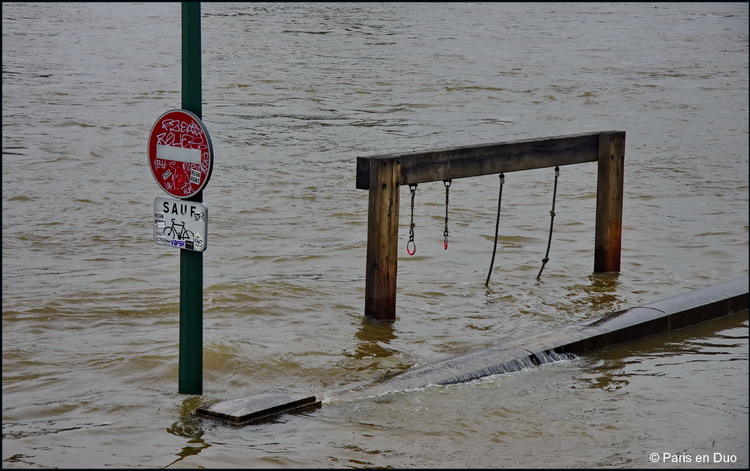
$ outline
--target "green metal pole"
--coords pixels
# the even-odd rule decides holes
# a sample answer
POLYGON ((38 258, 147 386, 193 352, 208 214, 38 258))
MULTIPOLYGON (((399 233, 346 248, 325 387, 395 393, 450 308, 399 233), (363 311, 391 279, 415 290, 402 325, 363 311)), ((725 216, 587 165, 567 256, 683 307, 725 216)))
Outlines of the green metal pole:
MULTIPOLYGON (((202 394, 203 384, 203 333, 202 328, 203 306, 203 252, 180 249, 180 328, 179 351, 179 392, 185 394, 202 394)), ((182 2, 182 108, 202 117, 201 60, 201 15, 200 2, 182 2)), ((202 191, 188 199, 191 201, 202 202, 202 191)))

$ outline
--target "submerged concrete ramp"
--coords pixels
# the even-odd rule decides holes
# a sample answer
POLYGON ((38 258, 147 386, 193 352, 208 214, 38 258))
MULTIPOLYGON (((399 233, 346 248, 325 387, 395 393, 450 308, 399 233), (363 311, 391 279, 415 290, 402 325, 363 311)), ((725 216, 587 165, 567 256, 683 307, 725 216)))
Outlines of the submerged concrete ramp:
MULTIPOLYGON (((326 394, 327 399, 346 400, 377 396, 388 393, 420 388, 432 385, 443 385, 464 382, 495 374, 502 374, 572 357, 591 351, 681 329, 710 320, 748 311, 748 275, 718 285, 675 296, 659 301, 609 314, 595 320, 590 320, 556 329, 553 331, 522 340, 471 352, 370 382, 326 394)), ((263 395, 221 402, 197 409, 197 415, 217 418, 232 423, 242 425, 272 418, 281 414, 320 405, 320 396, 298 397, 288 401, 285 395, 263 395)))

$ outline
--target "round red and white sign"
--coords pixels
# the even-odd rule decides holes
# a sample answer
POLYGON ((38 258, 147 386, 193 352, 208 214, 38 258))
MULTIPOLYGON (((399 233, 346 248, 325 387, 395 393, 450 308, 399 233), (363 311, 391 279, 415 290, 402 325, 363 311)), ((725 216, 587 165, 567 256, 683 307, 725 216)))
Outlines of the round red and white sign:
POLYGON ((200 119, 192 112, 181 109, 167 111, 155 123, 151 131, 148 144, 148 154, 151 171, 154 177, 163 190, 172 196, 183 199, 193 196, 204 188, 210 177, 213 164, 213 148, 208 131, 200 119))

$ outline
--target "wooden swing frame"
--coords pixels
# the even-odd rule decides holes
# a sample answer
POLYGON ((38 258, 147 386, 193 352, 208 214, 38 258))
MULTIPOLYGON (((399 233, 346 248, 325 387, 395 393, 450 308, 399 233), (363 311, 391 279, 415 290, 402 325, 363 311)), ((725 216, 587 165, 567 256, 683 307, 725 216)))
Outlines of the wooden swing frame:
POLYGON ((397 275, 400 186, 405 185, 584 163, 598 161, 594 265, 594 273, 620 271, 625 137, 625 131, 602 132, 516 141, 402 154, 391 154, 357 158, 356 188, 369 190, 365 306, 365 315, 374 320, 392 322, 396 320, 396 283, 397 275))

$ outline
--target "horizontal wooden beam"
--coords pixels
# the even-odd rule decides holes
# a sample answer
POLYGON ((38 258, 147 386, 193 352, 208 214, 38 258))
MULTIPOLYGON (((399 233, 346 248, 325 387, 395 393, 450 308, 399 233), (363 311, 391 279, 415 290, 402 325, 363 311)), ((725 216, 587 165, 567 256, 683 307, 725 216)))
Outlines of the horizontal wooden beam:
POLYGON ((601 135, 625 135, 624 131, 608 131, 573 135, 513 141, 508 142, 451 148, 429 151, 379 155, 357 158, 356 189, 370 189, 370 169, 373 163, 384 160, 393 160, 399 170, 397 185, 404 185, 526 170, 591 162, 599 160, 599 140, 601 135))

